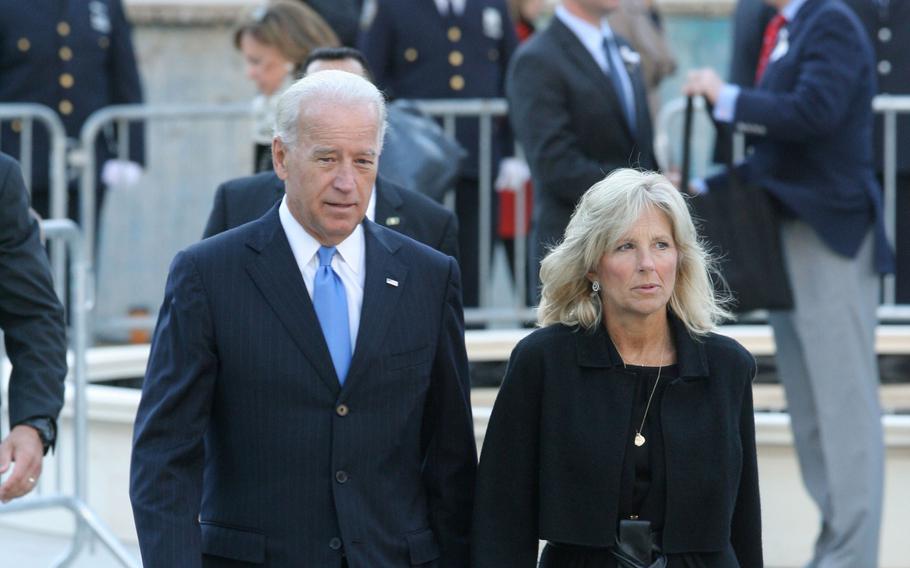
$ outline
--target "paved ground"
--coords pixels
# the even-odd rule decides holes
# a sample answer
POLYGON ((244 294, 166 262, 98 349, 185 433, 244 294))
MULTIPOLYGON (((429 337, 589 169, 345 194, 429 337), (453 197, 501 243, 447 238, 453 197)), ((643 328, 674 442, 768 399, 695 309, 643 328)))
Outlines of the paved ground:
MULTIPOLYGON (((0 560, 0 566, 12 568, 41 568, 53 566, 55 561, 63 555, 67 549, 69 539, 63 537, 51 536, 15 529, 0 525, 0 549, 2 556, 0 560)), ((71 568, 113 568, 121 566, 107 550, 104 546, 97 542, 92 546, 86 546, 71 568)), ((138 546, 127 546, 128 551, 139 558, 138 546)))

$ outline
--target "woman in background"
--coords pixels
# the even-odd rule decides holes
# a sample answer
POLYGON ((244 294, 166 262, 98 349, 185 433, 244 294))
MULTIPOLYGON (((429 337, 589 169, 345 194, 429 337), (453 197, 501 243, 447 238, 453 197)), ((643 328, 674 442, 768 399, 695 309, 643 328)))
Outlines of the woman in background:
POLYGON ((540 328, 521 341, 514 350, 487 429, 478 474, 472 539, 474 568, 535 568, 539 539, 548 541, 539 563, 542 568, 756 568, 762 566, 761 526, 751 385, 756 369, 754 358, 736 341, 710 331, 728 315, 715 296, 706 259, 683 197, 663 175, 620 168, 590 188, 582 198, 566 230, 563 242, 549 253, 541 265, 542 297, 538 312, 540 328))
POLYGON ((254 163, 255 172, 272 170, 271 151, 275 107, 279 94, 296 79, 301 71, 300 67, 312 50, 319 47, 336 47, 340 45, 338 38, 329 26, 314 10, 303 4, 286 0, 277 0, 255 10, 249 19, 238 26, 234 34, 234 45, 243 54, 247 78, 254 82, 259 93, 253 102, 254 111, 253 138, 255 146, 254 163))

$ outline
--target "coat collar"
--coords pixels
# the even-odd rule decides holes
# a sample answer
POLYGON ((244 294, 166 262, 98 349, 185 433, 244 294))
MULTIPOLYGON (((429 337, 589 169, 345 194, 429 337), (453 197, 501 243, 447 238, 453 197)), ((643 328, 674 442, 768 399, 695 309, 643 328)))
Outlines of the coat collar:
MULTIPOLYGON (((611 368, 623 366, 622 360, 606 329, 603 325, 599 325, 595 330, 589 332, 579 329, 575 331, 578 365, 584 367, 611 368)), ((691 335, 685 326, 671 311, 669 317, 672 334, 677 352, 677 363, 679 367, 679 379, 708 377, 708 366, 704 343, 691 335)))
POLYGON ((403 202, 399 187, 385 179, 377 177, 375 185, 376 197, 376 207, 374 215, 374 222, 382 226, 391 227, 400 225, 402 221, 400 208, 401 209, 403 202))

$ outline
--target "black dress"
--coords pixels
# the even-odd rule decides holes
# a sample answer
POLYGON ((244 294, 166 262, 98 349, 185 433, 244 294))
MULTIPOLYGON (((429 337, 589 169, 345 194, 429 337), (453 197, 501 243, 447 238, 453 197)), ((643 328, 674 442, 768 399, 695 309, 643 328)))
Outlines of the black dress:
MULTIPOLYGON (((678 376, 678 368, 675 364, 661 368, 660 379, 655 387, 659 368, 629 365, 623 370, 636 376, 635 406, 632 413, 630 432, 638 432, 653 388, 654 393, 641 433, 646 439, 645 444, 639 447, 634 445, 634 437, 630 436, 625 450, 621 483, 620 515, 622 519, 635 518, 651 522, 652 531, 657 533, 656 540, 660 543, 659 533, 663 530, 666 499, 666 472, 663 437, 661 427, 661 402, 666 385, 678 376)), ((548 542, 542 554, 540 568, 617 568, 617 562, 608 549, 570 545, 548 542)), ((701 559, 689 554, 674 554, 668 556, 668 568, 701 568, 705 565, 701 559)))

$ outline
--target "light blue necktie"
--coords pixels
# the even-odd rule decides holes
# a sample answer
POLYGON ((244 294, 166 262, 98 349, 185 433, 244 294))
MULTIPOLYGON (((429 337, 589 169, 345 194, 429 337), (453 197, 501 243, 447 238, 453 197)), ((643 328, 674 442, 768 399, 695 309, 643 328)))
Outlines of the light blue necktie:
POLYGON ((352 354, 349 326, 349 318, 345 288, 340 278, 330 264, 336 252, 336 247, 322 247, 318 249, 319 266, 315 276, 313 288, 313 304, 340 383, 343 385, 349 368, 352 354))
POLYGON ((635 111, 634 94, 632 90, 630 77, 625 71, 624 67, 615 38, 613 35, 604 37, 603 42, 603 48, 608 61, 609 75, 628 122, 629 126, 633 133, 636 131, 637 127, 636 115, 635 111))

